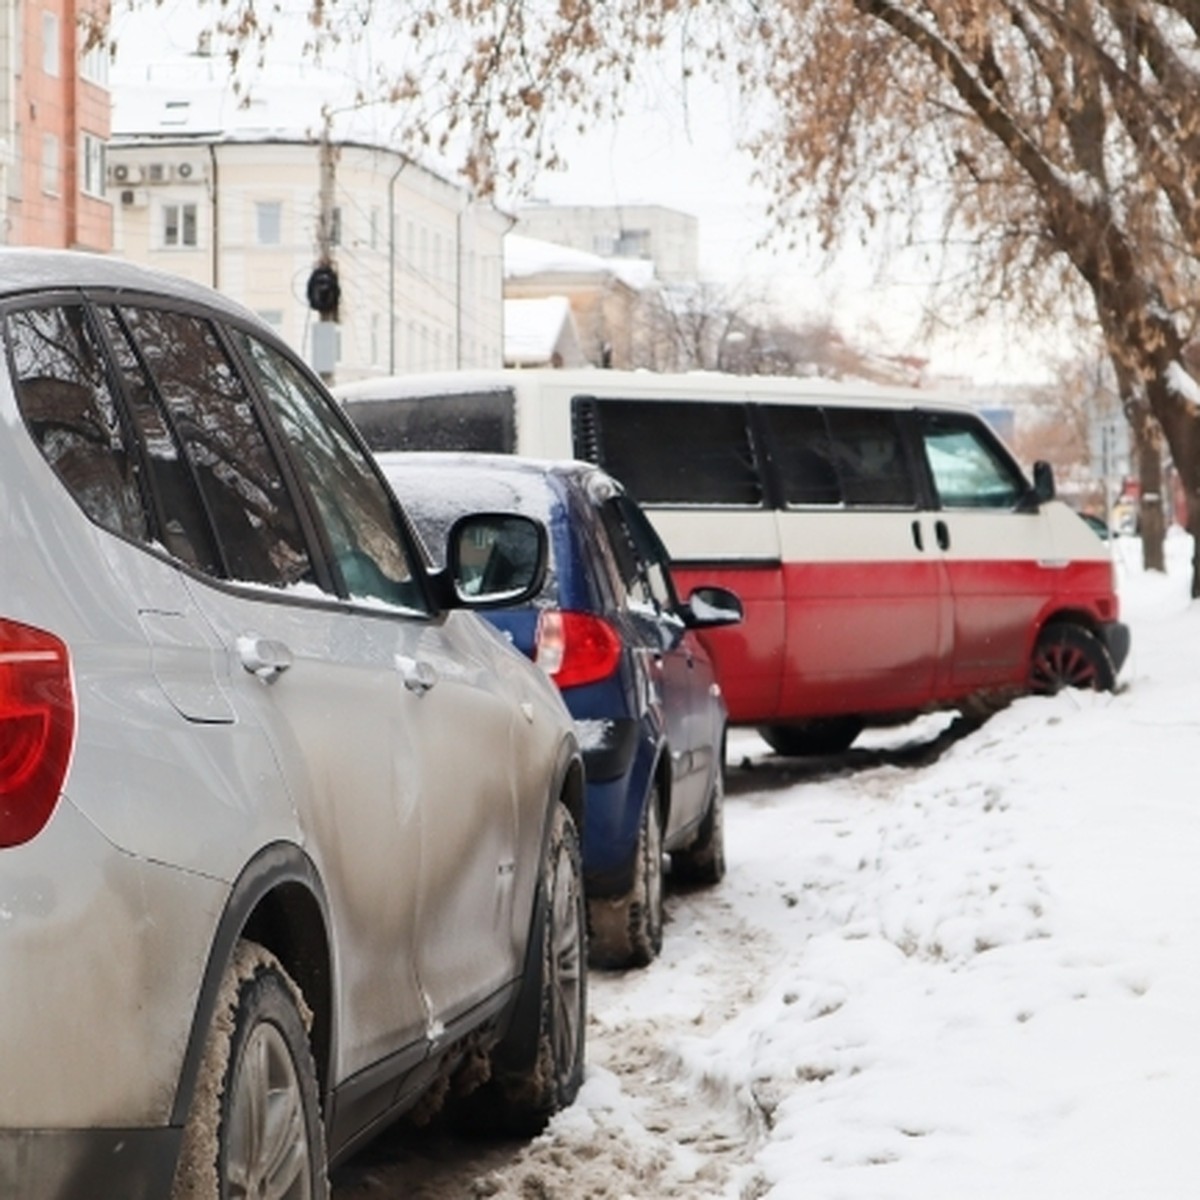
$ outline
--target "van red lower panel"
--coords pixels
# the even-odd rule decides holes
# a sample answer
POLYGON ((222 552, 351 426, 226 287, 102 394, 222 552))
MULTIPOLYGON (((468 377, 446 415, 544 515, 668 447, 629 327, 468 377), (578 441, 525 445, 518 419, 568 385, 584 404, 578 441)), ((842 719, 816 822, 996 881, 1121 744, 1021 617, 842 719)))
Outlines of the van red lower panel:
POLYGON ((723 586, 735 592, 743 602, 744 618, 738 625, 699 631, 699 636, 712 658, 732 722, 749 724, 769 719, 778 711, 782 663, 779 648, 785 644, 785 618, 782 571, 778 563, 756 563, 749 565, 712 564, 695 567, 672 565, 672 574, 680 597, 685 599, 692 589, 705 584, 723 586))

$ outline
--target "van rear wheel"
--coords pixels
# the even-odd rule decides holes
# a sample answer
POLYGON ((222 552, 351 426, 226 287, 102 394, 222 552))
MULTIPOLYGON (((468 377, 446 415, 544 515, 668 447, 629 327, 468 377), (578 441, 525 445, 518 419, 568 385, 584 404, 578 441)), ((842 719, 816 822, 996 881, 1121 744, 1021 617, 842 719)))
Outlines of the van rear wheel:
POLYGON ((1112 690, 1115 685, 1116 670, 1107 649, 1098 637, 1082 626, 1071 624, 1056 624, 1044 629, 1038 638, 1032 657, 1030 673, 1030 690, 1036 694, 1052 695, 1066 688, 1103 691, 1112 690))
POLYGON ((761 726, 757 732, 776 753, 785 756, 816 756, 837 754, 847 750, 864 728, 864 722, 855 716, 815 719, 794 724, 761 726))

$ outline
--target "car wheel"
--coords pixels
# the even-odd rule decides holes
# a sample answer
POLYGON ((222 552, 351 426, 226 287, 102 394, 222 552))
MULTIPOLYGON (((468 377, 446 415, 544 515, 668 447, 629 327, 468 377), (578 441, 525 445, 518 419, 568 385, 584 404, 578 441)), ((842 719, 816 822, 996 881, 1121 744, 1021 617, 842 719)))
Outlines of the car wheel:
POLYGON ((841 753, 848 749, 863 729, 865 723, 855 716, 816 719, 789 725, 775 725, 759 727, 758 733, 776 753, 785 756, 817 756, 841 753))
POLYGON ((1032 658, 1030 674, 1030 690, 1037 694, 1050 695, 1067 688, 1110 690, 1114 687, 1116 672, 1110 655, 1100 639, 1084 627, 1072 624, 1055 624, 1043 630, 1036 643, 1032 658))
POLYGON ((614 968, 639 967, 650 963, 661 951, 664 919, 664 877, 661 820, 657 784, 647 797, 636 849, 633 882, 625 896, 616 899, 606 897, 591 899, 588 904, 591 962, 595 966, 614 968))
POLYGON ((706 812, 694 841, 684 849, 673 852, 671 860, 673 878, 688 884, 708 886, 718 883, 725 876, 726 866, 724 843, 724 776, 723 756, 717 766, 706 812))
POLYGON ((305 1028, 307 1009, 298 989, 277 959, 259 945, 241 941, 223 983, 201 1066, 172 1191, 173 1200, 328 1200, 324 1131, 320 1114, 316 1069, 305 1028))
POLYGON ((492 1078, 455 1107, 458 1121, 477 1130, 523 1136, 536 1136, 554 1112, 574 1101, 583 1080, 586 1021, 586 922, 581 855, 575 823, 564 804, 556 804, 538 891, 539 912, 533 924, 538 956, 534 970, 528 975, 508 1035, 492 1050, 492 1078))

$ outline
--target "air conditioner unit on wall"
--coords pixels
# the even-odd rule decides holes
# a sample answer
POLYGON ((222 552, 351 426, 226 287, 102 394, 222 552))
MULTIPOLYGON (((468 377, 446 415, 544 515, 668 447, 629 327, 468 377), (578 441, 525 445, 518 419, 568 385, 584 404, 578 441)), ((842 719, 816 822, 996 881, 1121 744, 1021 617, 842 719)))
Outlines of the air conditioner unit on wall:
POLYGON ((148 206, 149 200, 149 194, 143 189, 123 189, 120 194, 120 201, 122 206, 135 208, 148 206))
POLYGON ((114 183, 120 185, 129 185, 140 183, 142 179, 142 169, 140 165, 128 163, 116 163, 110 167, 109 172, 110 180, 114 183))
POLYGON ((176 165, 175 169, 176 177, 181 180, 189 180, 198 175, 199 173, 193 163, 185 161, 176 165))
POLYGON ((146 181, 152 184, 169 183, 173 176, 173 168, 170 163, 150 163, 146 169, 146 181))

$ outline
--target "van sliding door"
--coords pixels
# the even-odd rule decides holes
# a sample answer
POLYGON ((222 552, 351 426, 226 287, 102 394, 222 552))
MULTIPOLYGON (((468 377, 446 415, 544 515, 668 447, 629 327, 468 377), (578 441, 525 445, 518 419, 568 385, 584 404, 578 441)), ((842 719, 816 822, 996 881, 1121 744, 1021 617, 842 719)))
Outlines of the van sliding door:
POLYGON ((947 592, 942 560, 921 529, 916 478, 903 431, 907 413, 892 409, 765 404, 760 407, 782 503, 779 520, 786 607, 786 644, 780 712, 787 719, 898 711, 929 702, 948 645, 947 592))
POLYGON ((718 584, 734 590, 742 600, 745 619, 738 625, 701 632, 700 637, 711 655, 732 721, 744 723, 767 721, 776 715, 780 684, 779 646, 784 636, 783 598, 777 524, 768 503, 762 468, 749 430, 747 405, 733 402, 577 396, 571 401, 575 456, 604 466, 642 504, 668 550, 676 586, 683 599, 698 584, 718 584))

